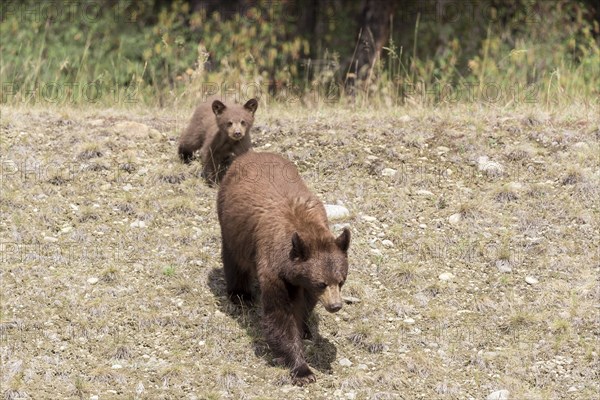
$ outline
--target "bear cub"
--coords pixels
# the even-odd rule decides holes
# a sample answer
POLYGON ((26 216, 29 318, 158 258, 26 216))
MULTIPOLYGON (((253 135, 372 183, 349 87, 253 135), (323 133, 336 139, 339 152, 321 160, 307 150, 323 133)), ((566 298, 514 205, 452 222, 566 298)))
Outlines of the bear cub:
POLYGON ((331 233, 323 203, 306 187, 293 163, 276 154, 250 151, 236 158, 231 165, 220 186, 217 199, 217 207, 222 239, 222 258, 228 294, 232 300, 240 299, 251 300, 253 284, 258 281, 262 310, 261 323, 267 341, 277 360, 285 363, 291 370, 292 382, 299 386, 316 381, 315 375, 308 366, 304 353, 302 339, 311 337, 307 321, 316 304, 320 302, 328 312, 338 312, 342 307, 341 289, 346 280, 348 271, 348 250, 350 242, 350 231, 346 228, 337 238, 331 233))
POLYGON ((199 105, 194 112, 187 128, 180 137, 178 151, 179 157, 186 163, 190 163, 194 151, 200 149, 200 157, 203 164, 203 176, 211 186, 221 180, 233 158, 250 150, 251 146, 250 130, 254 121, 254 115, 259 103, 254 99, 249 100, 243 106, 239 104, 226 104, 216 99, 212 99, 199 105))

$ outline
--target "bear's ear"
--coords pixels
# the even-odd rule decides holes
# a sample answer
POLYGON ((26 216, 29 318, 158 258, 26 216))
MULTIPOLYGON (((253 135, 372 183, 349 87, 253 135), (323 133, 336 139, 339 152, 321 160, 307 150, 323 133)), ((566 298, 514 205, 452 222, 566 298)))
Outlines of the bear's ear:
POLYGON ((226 107, 221 101, 217 100, 214 100, 212 104, 212 109, 215 115, 218 116, 221 114, 222 114, 226 107))
POLYGON ((309 258, 309 253, 308 248, 302 239, 295 231, 292 236, 292 247, 290 253, 290 260, 299 259, 305 261, 309 258))
POLYGON ((244 108, 249 111, 254 115, 254 114, 258 107, 258 103, 256 99, 252 98, 254 99, 251 99, 244 104, 244 108))
POLYGON ((345 253, 346 253, 349 247, 350 241, 350 232, 348 228, 344 228, 343 232, 335 240, 336 245, 345 253))

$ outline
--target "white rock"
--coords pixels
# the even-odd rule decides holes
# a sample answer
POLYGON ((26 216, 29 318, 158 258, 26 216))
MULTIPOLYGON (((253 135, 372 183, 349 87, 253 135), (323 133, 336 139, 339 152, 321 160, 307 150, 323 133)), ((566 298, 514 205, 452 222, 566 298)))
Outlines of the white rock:
POLYGON ((45 241, 52 242, 57 242, 58 240, 58 238, 47 236, 45 236, 44 239, 45 241))
POLYGON ((427 227, 427 225, 425 224, 419 224, 419 228, 424 229, 428 228, 427 227))
POLYGON ((368 368, 369 367, 365 364, 360 364, 356 367, 360 370, 367 370, 368 368))
POLYGON ((529 285, 534 285, 538 283, 539 281, 535 277, 527 276, 525 279, 526 283, 531 284, 529 285))
POLYGON ((341 366, 348 367, 352 366, 354 364, 347 358, 343 358, 339 360, 339 363, 341 366))
POLYGON ((351 296, 343 296, 342 299, 345 303, 350 304, 358 303, 361 301, 360 298, 355 297, 351 296))
POLYGON ((119 369, 123 368, 122 365, 118 364, 115 364, 110 368, 115 369, 119 369))
POLYGON ((92 285, 93 285, 99 282, 99 279, 95 277, 91 277, 87 279, 87 282, 92 285))
POLYGON ((61 230, 62 233, 68 233, 72 231, 73 227, 69 226, 65 226, 67 227, 63 227, 61 230))
POLYGON ((394 243, 390 240, 386 239, 381 242, 385 247, 391 248, 394 247, 394 243))
POLYGON ((372 250, 371 248, 371 253, 377 256, 382 256, 383 253, 378 249, 374 248, 372 250))
POLYGON ((99 400, 99 396, 97 395, 91 395, 89 398, 89 400, 99 400))
POLYGON ((393 176, 396 174, 397 170, 390 168, 385 168, 381 171, 381 175, 384 176, 393 176))
POLYGON ((373 222, 377 221, 377 218, 371 216, 365 215, 364 215, 361 217, 364 221, 369 222, 373 222))
POLYGON ((345 207, 338 205, 325 204, 324 206, 328 219, 331 220, 340 219, 348 217, 350 214, 349 210, 345 207))
POLYGON ((409 122, 412 118, 408 115, 404 115, 398 118, 399 121, 404 123, 409 122))
POLYGON ((130 227, 137 228, 146 228, 146 224, 145 222, 140 220, 136 220, 130 224, 130 227))
POLYGON ((356 399, 356 393, 355 391, 351 391, 345 394, 345 395, 347 399, 352 400, 356 399))
POLYGON ((408 317, 403 320, 404 323, 409 324, 411 325, 415 323, 415 320, 412 318, 408 317))
POLYGON ((455 213, 448 218, 448 220, 451 225, 455 225, 459 223, 461 221, 462 217, 460 213, 455 213))
POLYGON ((129 191, 134 188, 133 187, 132 185, 128 183, 129 184, 127 184, 122 188, 123 190, 128 192, 129 191))
POLYGON ((444 272, 439 275, 439 279, 443 281, 448 281, 452 280, 455 276, 451 273, 449 272, 444 272))
POLYGON ((496 261, 496 266, 500 272, 508 273, 512 272, 512 268, 509 260, 501 259, 496 261))
POLYGON ((499 390, 493 392, 487 396, 486 400, 509 400, 509 391, 507 390, 499 390))
POLYGON ((568 392, 573 392, 577 391, 577 388, 574 386, 570 386, 567 391, 568 392))
POLYGON ((430 197, 435 195, 430 191, 422 189, 421 189, 417 191, 416 190, 416 194, 421 196, 425 196, 430 197))
POLYGON ((504 171, 504 167, 499 163, 495 161, 489 160, 488 156, 480 156, 477 161, 479 170, 488 174, 488 175, 492 175, 496 176, 498 175, 502 175, 504 171))
POLYGON ((441 153, 445 153, 449 151, 450 149, 448 147, 442 146, 438 146, 437 149, 438 152, 441 153))

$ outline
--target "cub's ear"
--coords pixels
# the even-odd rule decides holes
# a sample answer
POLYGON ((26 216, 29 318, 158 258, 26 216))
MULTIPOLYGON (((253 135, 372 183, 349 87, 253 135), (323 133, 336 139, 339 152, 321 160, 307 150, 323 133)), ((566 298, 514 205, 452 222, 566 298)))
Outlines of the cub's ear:
POLYGON ((346 253, 348 250, 350 242, 350 232, 348 228, 344 228, 343 232, 335 240, 336 245, 344 252, 346 253))
POLYGON ((309 257, 309 250, 304 242, 297 232, 294 232, 292 236, 292 247, 290 253, 290 260, 299 259, 305 262, 309 257))
POLYGON ((258 107, 258 103, 256 99, 252 98, 254 99, 251 99, 244 104, 244 108, 249 111, 254 115, 254 114, 258 107))
POLYGON ((215 115, 218 116, 223 113, 223 112, 226 108, 225 104, 218 100, 214 100, 212 104, 212 109, 215 115))

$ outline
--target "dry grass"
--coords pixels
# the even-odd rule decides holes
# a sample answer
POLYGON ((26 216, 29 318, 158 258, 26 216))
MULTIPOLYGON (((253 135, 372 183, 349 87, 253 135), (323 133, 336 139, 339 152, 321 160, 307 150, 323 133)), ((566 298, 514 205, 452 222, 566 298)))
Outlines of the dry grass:
POLYGON ((215 211, 215 190, 204 185, 198 164, 182 166, 176 156, 176 138, 189 116, 189 110, 99 110, 2 108, 1 130, 2 178, 0 237, 2 244, 0 338, 2 398, 76 398, 219 399, 223 398, 480 399, 497 389, 508 389, 514 399, 588 399, 599 395, 598 300, 599 251, 598 164, 600 125, 598 110, 575 109, 558 112, 482 109, 475 106, 444 109, 397 109, 355 112, 339 108, 297 109, 261 105, 253 135, 257 149, 280 152, 296 163, 311 188, 327 203, 341 202, 352 211, 347 221, 353 233, 348 283, 343 294, 361 299, 332 316, 319 307, 311 328, 321 336, 305 343, 308 359, 317 372, 318 382, 305 388, 292 387, 286 369, 276 366, 259 330, 259 309, 234 307, 225 297, 220 258, 220 234, 215 211), (488 157, 485 165, 503 169, 479 169, 481 156, 488 157), (444 271, 454 275, 450 280, 439 280, 444 271), (536 277, 538 284, 526 284, 525 277, 536 277), (338 363, 344 357, 353 363, 348 367, 338 363), (498 265, 510 266, 510 272, 500 272, 498 265))

